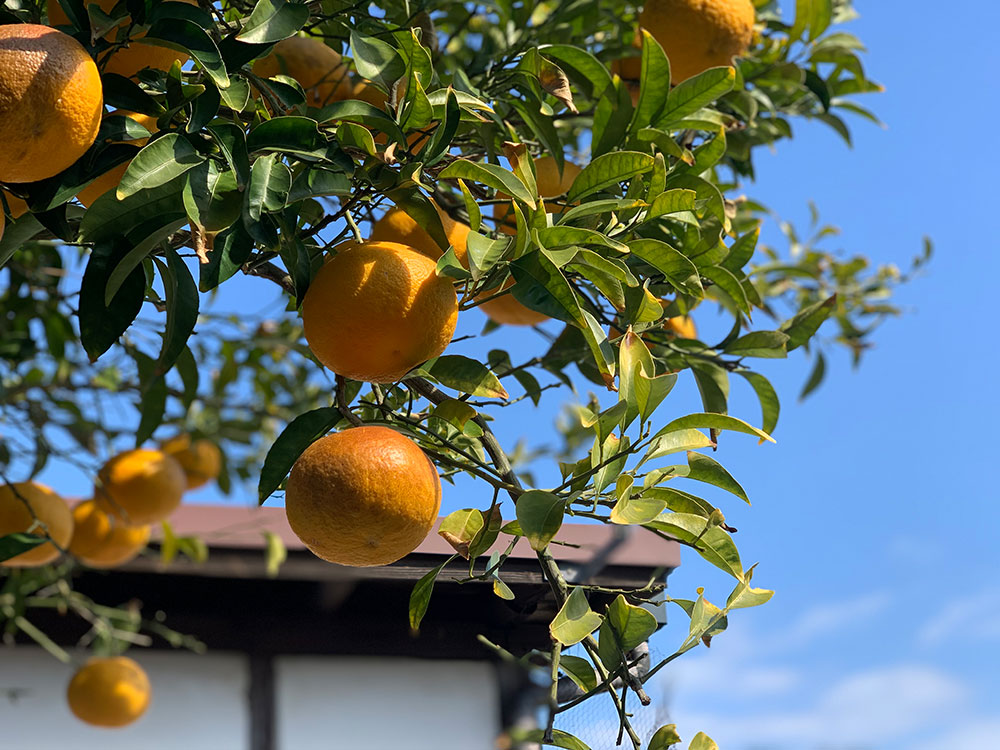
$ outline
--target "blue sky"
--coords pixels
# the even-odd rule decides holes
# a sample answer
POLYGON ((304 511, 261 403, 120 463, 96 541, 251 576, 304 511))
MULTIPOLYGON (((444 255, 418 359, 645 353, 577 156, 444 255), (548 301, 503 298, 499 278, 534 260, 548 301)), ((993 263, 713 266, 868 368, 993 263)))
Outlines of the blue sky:
MULTIPOLYGON (((855 121, 853 151, 823 126, 798 123, 796 139, 758 157, 758 181, 744 190, 803 228, 808 224, 808 200, 816 201, 825 219, 843 230, 825 245, 906 267, 927 234, 935 240, 936 256, 923 273, 896 296, 907 315, 885 324, 859 370, 853 371, 845 355, 832 358, 826 384, 804 404, 794 402, 810 365, 800 356, 763 368, 784 398, 774 446, 732 438, 716 454, 746 487, 754 505, 748 510, 720 497, 747 563, 760 561, 755 583, 778 591, 770 605, 734 614, 729 631, 660 674, 657 719, 669 713, 686 738, 703 729, 726 750, 932 750, 975 750, 998 745, 1000 700, 994 685, 1000 666, 1000 586, 993 552, 1000 521, 1000 494, 988 473, 997 446, 991 429, 1000 416, 995 386, 994 320, 987 306, 999 268, 991 182, 998 165, 991 130, 1000 117, 995 79, 1000 57, 986 32, 1000 26, 1000 5, 990 0, 968 0, 948 16, 939 2, 859 0, 861 19, 850 28, 870 46, 865 66, 887 93, 866 100, 889 126, 887 130, 855 121)), ((526 434, 532 446, 550 441, 562 396, 555 392, 535 411, 527 401, 499 414, 498 431, 508 448, 526 434)), ((685 597, 702 584, 714 601, 724 600, 730 583, 695 557, 688 557, 670 580, 672 594, 685 597)), ((526 359, 545 347, 538 335, 517 328, 463 344, 459 350, 478 354, 498 346, 526 359)), ((241 309, 277 298, 264 281, 240 278, 226 284, 215 308, 241 309)), ((489 494, 469 482, 445 491, 444 511, 489 503, 489 494)), ((662 409, 678 414, 701 410, 695 389, 689 381, 678 386, 662 409)), ((682 639, 683 617, 674 615, 672 625, 655 637, 654 648, 668 654, 682 639)), ((730 413, 759 423, 758 408, 751 395, 736 395, 730 413)), ((472 312, 461 323, 460 333, 477 333, 484 319, 472 312)), ((218 503, 218 494, 206 489, 191 500, 218 503)), ((764 236, 783 248, 773 225, 764 236)), ((230 501, 253 503, 249 490, 230 501)))

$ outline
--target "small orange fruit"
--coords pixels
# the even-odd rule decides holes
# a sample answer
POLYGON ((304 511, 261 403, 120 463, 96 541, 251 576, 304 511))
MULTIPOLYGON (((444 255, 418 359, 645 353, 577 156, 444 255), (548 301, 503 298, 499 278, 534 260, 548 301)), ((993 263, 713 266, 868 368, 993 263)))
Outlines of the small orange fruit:
POLYGON ((119 656, 111 658, 92 658, 74 674, 67 688, 67 700, 72 713, 82 721, 93 726, 113 728, 129 725, 141 717, 149 707, 151 696, 151 686, 147 675, 140 665, 130 658, 119 656))
POLYGON ((457 296, 451 280, 436 275, 436 263, 409 246, 390 242, 367 242, 347 248, 325 263, 312 282, 302 304, 302 318, 305 336, 314 355, 333 372, 357 380, 381 383, 396 382, 419 364, 442 353, 449 343, 456 326, 458 310, 457 296))
POLYGON ((99 484, 95 491, 95 497, 105 511, 132 525, 150 524, 164 520, 180 504, 182 495, 187 485, 186 476, 180 464, 173 458, 158 450, 134 449, 122 453, 109 460, 99 472, 99 484))
MULTIPOLYGON (((440 258, 443 253, 442 249, 426 230, 399 207, 393 207, 374 223, 369 241, 394 242, 410 246, 418 252, 435 261, 440 258)), ((446 236, 452 246, 457 257, 463 265, 467 265, 467 240, 470 230, 468 226, 454 220, 446 213, 438 209, 446 236)))
POLYGON ((88 500, 77 504, 73 509, 74 529, 68 550, 86 565, 96 568, 111 568, 127 563, 136 557, 147 545, 151 531, 149 525, 137 526, 128 526, 105 512, 95 500, 88 500))
POLYGON ((755 12, 752 0, 647 0, 639 17, 639 22, 661 45, 670 61, 672 82, 677 83, 713 67, 732 65, 734 57, 745 54, 752 41, 755 12))
POLYGON ((73 38, 47 26, 31 24, 0 25, 0 182, 25 183, 49 178, 65 170, 84 154, 96 138, 103 109, 103 92, 97 67, 84 48, 73 38))
MULTIPOLYGON (((169 48, 140 41, 146 31, 140 31, 131 35, 128 45, 120 48, 111 55, 104 67, 105 72, 132 77, 145 68, 168 71, 176 60, 183 64, 189 59, 187 55, 169 48)), ((49 23, 54 26, 71 25, 68 16, 56 0, 48 0, 48 13, 49 23)), ((95 4, 108 14, 117 4, 119 0, 85 0, 85 5, 95 4)), ((118 32, 129 24, 127 20, 123 20, 117 27, 106 34, 104 38, 108 41, 116 41, 118 32)), ((197 5, 197 0, 177 0, 193 5, 197 5)))
POLYGON ((674 316, 666 319, 662 327, 679 338, 693 339, 697 339, 697 330, 693 319, 689 316, 674 316))
MULTIPOLYGON (((114 167, 109 171, 98 177, 78 193, 77 200, 84 206, 89 208, 97 199, 120 184, 130 162, 125 162, 114 167)), ((116 110, 110 115, 124 115, 140 124, 152 133, 157 132, 156 117, 124 110, 116 110)), ((140 147, 145 145, 148 139, 142 138, 129 142, 140 147)))
MULTIPOLYGON (((544 156, 534 160, 538 193, 541 198, 554 198, 567 192, 581 171, 580 167, 570 162, 565 162, 561 175, 555 160, 552 156, 544 156)), ((548 316, 526 307, 515 299, 510 293, 479 305, 480 309, 494 322, 507 325, 528 326, 536 325, 548 320, 548 316)), ((511 204, 495 204, 493 210, 494 217, 503 221, 498 222, 497 228, 500 232, 511 235, 516 234, 516 224, 511 204)), ((557 213, 563 209, 553 202, 544 202, 547 213, 557 213)), ((497 290, 485 292, 480 296, 487 297, 495 294, 497 290)), ((504 284, 502 289, 508 288, 514 284, 512 280, 504 284)))
POLYGON ((188 490, 198 488, 217 478, 220 474, 222 462, 221 452, 215 443, 205 439, 199 439, 192 442, 189 435, 181 434, 160 443, 161 450, 179 462, 187 478, 187 486, 188 490))
POLYGON ((353 88, 347 67, 338 53, 317 38, 296 36, 278 42, 267 56, 256 61, 252 68, 257 76, 268 78, 280 74, 286 75, 296 80, 305 90, 307 106, 321 107, 332 102, 353 98, 353 88))
POLYGON ((415 442, 391 429, 381 426, 361 426, 323 437, 306 449, 293 466, 286 486, 285 507, 290 527, 311 551, 324 560, 349 566, 369 566, 384 565, 398 560, 416 549, 432 528, 440 508, 441 484, 435 467, 415 442))
POLYGON ((73 532, 73 520, 71 512, 64 499, 45 485, 35 482, 20 482, 0 486, 0 537, 13 533, 26 532, 36 523, 32 513, 45 528, 35 528, 31 533, 37 536, 47 536, 52 540, 4 561, 0 565, 10 567, 37 567, 56 560, 69 543, 73 532))

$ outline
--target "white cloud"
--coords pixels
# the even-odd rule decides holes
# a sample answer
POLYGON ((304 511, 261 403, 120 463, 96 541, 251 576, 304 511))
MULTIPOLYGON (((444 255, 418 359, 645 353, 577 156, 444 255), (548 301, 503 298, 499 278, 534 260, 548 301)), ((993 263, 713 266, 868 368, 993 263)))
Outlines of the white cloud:
POLYGON ((890 598, 886 593, 876 592, 848 600, 826 603, 808 608, 792 621, 774 640, 779 648, 804 645, 818 638, 871 619, 889 606, 890 598))
POLYGON ((946 604, 939 612, 922 626, 917 635, 918 642, 927 646, 938 644, 952 636, 960 637, 964 641, 974 641, 986 639, 1000 639, 1000 590, 992 589, 973 595, 955 599, 946 604))
POLYGON ((748 750, 752 748, 794 748, 798 750, 864 748, 901 748, 913 733, 948 724, 967 697, 968 690, 955 679, 939 671, 916 665, 895 665, 851 675, 834 683, 825 691, 799 709, 767 710, 731 716, 704 712, 705 697, 687 695, 683 680, 676 684, 677 693, 690 708, 680 704, 673 713, 679 725, 689 731, 705 731, 723 747, 733 750, 748 750))
POLYGON ((1000 719, 971 720, 963 725, 936 735, 932 734, 930 740, 916 743, 909 750, 982 750, 995 747, 1000 736, 1000 719))

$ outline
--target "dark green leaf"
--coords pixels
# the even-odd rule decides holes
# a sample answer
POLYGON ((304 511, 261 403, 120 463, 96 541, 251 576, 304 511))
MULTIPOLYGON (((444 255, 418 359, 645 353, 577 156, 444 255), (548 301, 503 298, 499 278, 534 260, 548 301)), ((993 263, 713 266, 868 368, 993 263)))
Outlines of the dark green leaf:
POLYGON ((495 374, 477 360, 458 355, 445 355, 438 358, 427 368, 427 372, 441 384, 467 394, 480 397, 508 399, 509 395, 495 374))
POLYGON ((653 168, 654 158, 648 154, 631 151, 617 151, 599 156, 589 163, 576 178, 567 196, 567 201, 573 203, 584 197, 617 185, 638 175, 646 173, 653 168))
POLYGON ((293 420, 278 437, 268 452, 262 468, 258 488, 259 503, 263 503, 282 483, 295 462, 306 448, 333 428, 343 417, 335 407, 324 407, 301 414, 293 420))
POLYGON ((78 313, 82 344, 92 362, 108 350, 131 324, 139 313, 145 294, 145 277, 141 268, 133 268, 109 304, 105 306, 105 290, 108 277, 115 266, 131 249, 122 237, 119 241, 103 240, 95 244, 82 280, 78 313))
POLYGON ((516 504, 516 517, 523 534, 528 540, 532 548, 538 551, 544 550, 561 528, 565 509, 565 501, 550 493, 539 490, 530 490, 519 497, 516 504))
POLYGON ((116 197, 120 201, 140 191, 162 186, 203 162, 204 158, 198 153, 187 139, 176 133, 169 133, 145 146, 130 163, 116 191, 116 197))
POLYGON ((26 552, 48 541, 46 537, 17 532, 0 536, 0 562, 10 559, 24 552, 26 552))
POLYGON ((276 42, 292 36, 302 28, 309 19, 309 10, 307 5, 283 0, 258 0, 252 12, 236 38, 243 42, 251 44, 264 44, 276 42))

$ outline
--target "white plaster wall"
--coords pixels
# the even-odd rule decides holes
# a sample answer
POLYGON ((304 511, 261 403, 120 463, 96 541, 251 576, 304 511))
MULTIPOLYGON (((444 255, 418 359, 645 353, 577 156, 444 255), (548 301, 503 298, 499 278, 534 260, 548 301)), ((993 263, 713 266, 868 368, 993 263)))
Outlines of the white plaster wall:
POLYGON ((434 661, 394 658, 340 657, 280 657, 275 664, 277 703, 277 750, 494 750, 499 727, 499 691, 493 668, 487 663, 467 661, 434 661))
POLYGON ((149 675, 153 690, 152 703, 145 715, 133 725, 118 729, 98 729, 84 724, 73 716, 66 704, 65 690, 74 668, 61 663, 37 647, 0 647, 0 750, 246 750, 249 746, 249 718, 246 704, 248 669, 244 656, 219 653, 200 655, 179 651, 156 651, 134 648, 127 654, 142 665, 149 675))

